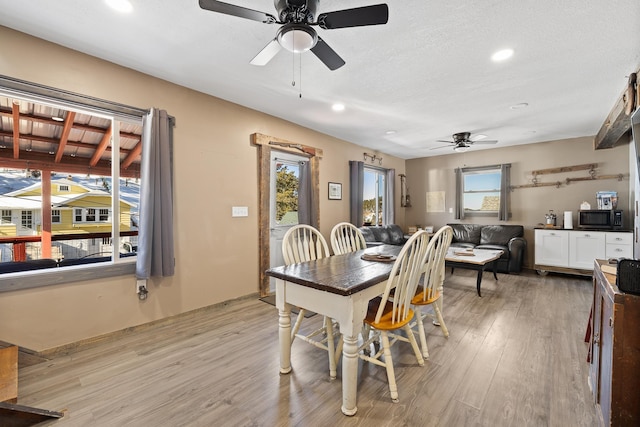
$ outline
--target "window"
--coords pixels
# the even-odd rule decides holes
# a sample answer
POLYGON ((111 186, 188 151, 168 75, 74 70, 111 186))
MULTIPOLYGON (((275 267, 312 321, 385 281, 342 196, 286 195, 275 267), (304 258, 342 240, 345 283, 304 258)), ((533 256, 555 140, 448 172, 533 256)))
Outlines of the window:
POLYGON ((471 215, 475 213, 497 214, 500 204, 500 190, 501 174, 500 169, 494 170, 471 171, 463 172, 463 204, 465 215, 471 215))
POLYGON ((461 219, 467 216, 495 216, 502 220, 508 220, 509 209, 510 164, 503 164, 484 167, 464 168, 456 169, 456 219, 461 219))
MULTIPOLYGON (((8 225, 0 236, 0 246, 3 256, 0 262, 0 292, 4 289, 3 272, 11 273, 11 281, 19 280, 21 285, 31 287, 68 280, 76 274, 67 271, 60 278, 52 280, 30 271, 31 261, 47 258, 57 260, 54 271, 74 264, 78 269, 93 268, 93 260, 102 264, 99 269, 105 277, 132 271, 132 267, 116 264, 129 264, 136 259, 127 257, 136 253, 131 249, 137 246, 137 219, 139 202, 142 120, 144 111, 136 118, 130 112, 112 115, 104 108, 86 110, 77 106, 62 105, 55 102, 40 103, 30 97, 22 98, 0 88, 0 105, 10 105, 21 122, 47 123, 40 127, 37 135, 26 125, 20 132, 20 155, 12 163, 0 157, 0 204, 1 222, 8 225), (72 128, 65 145, 60 142, 60 133, 64 125, 72 128), (50 221, 44 221, 45 203, 50 205, 50 221), (111 135, 105 148, 97 145, 106 135, 111 135), (47 161, 45 156, 56 154, 55 160, 47 161), (62 118, 62 122, 51 120, 52 116, 62 118), (47 173, 33 167, 40 164, 47 173), (20 210, 12 210, 10 206, 21 206, 20 210), (23 235, 40 239, 22 239, 23 235), (91 129, 86 131, 86 123, 91 123, 91 129), (44 191, 44 184, 50 187, 50 191, 44 191), (114 162, 121 167, 112 168, 114 162), (24 268, 14 265, 23 263, 24 268)), ((5 136, 4 144, 13 145, 12 136, 5 136)), ((60 273, 50 271, 57 277, 60 273)))
POLYGON ((364 167, 364 174, 363 201, 363 224, 368 225, 381 225, 385 224, 384 212, 386 188, 386 180, 385 171, 364 167))
POLYGON ((29 210, 23 210, 21 214, 21 225, 23 229, 32 229, 33 227, 33 212, 29 210))
POLYGON ((275 158, 275 190, 273 194, 275 194, 275 225, 291 226, 299 224, 298 217, 298 198, 300 167, 297 161, 285 159, 275 158))
POLYGON ((11 224, 12 222, 12 210, 7 210, 3 209, 1 212, 1 223, 4 224, 11 224))

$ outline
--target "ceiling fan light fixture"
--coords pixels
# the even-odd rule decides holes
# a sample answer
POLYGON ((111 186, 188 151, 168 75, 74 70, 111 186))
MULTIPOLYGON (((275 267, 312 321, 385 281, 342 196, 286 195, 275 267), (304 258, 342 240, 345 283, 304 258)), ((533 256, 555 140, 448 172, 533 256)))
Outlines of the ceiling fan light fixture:
POLYGON ((305 25, 293 24, 285 24, 278 32, 277 38, 280 45, 288 51, 296 53, 301 53, 309 50, 315 46, 318 39, 315 30, 305 25))
POLYGON ((462 144, 461 145, 457 145, 454 147, 454 151, 460 153, 465 152, 469 150, 469 146, 462 144))

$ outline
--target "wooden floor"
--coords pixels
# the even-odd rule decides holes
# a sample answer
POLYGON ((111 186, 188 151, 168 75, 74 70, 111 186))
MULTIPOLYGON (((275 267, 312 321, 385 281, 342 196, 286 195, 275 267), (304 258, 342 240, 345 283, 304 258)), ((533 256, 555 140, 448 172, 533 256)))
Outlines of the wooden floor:
MULTIPOLYGON (((281 376, 278 371, 277 309, 256 299, 243 299, 167 323, 121 336, 118 340, 94 345, 19 370, 19 404, 65 412, 64 418, 41 425, 65 426, 493 426, 596 426, 596 416, 587 382, 586 345, 583 341, 591 303, 592 287, 590 279, 556 275, 541 277, 529 272, 521 275, 500 275, 497 283, 489 272, 484 274, 482 299, 475 294, 475 272, 458 270, 446 279, 444 315, 451 337, 443 339, 440 329, 426 322, 431 358, 419 368, 407 343, 397 343, 393 355, 401 402, 393 404, 389 397, 384 368, 359 361, 358 412, 353 418, 341 414, 341 366, 336 381, 329 380, 326 353, 297 340, 292 348, 293 373, 281 376)), ((305 319, 308 326, 322 321, 322 315, 305 319)))

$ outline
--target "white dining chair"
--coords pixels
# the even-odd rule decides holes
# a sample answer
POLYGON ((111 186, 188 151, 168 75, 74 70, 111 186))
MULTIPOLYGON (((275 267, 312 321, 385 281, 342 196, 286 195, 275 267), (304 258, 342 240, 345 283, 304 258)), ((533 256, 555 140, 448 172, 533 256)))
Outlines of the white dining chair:
MULTIPOLYGON (((282 244, 282 249, 284 260, 287 265, 320 259, 330 256, 329 248, 322 234, 315 228, 308 225, 301 224, 292 227, 285 233, 282 244)), ((337 325, 332 318, 325 316, 321 327, 305 334, 299 333, 300 328, 305 316, 306 311, 303 307, 299 307, 299 311, 291 333, 291 344, 297 338, 328 352, 330 378, 335 379, 337 375, 337 365, 336 346, 334 340, 334 331, 339 334, 337 325)))
POLYGON ((353 224, 346 222, 342 222, 335 225, 332 230, 330 236, 331 245, 333 252, 337 255, 364 249, 367 247, 365 239, 361 231, 353 224))
POLYGON ((416 315, 415 322, 411 325, 414 329, 417 325, 422 350, 422 354, 425 359, 430 357, 429 355, 423 321, 425 317, 421 307, 428 306, 432 306, 435 315, 434 324, 440 326, 441 330, 445 337, 449 337, 449 333, 444 321, 442 314, 442 300, 443 284, 445 273, 445 257, 452 241, 453 231, 450 226, 443 226, 431 237, 427 249, 427 258, 424 268, 424 272, 414 297, 412 298, 411 303, 414 309, 416 315))
POLYGON ((410 327, 410 323, 414 316, 414 312, 411 308, 411 301, 416 292, 419 280, 426 260, 429 237, 425 230, 413 234, 405 244, 394 262, 384 293, 370 301, 364 322, 363 335, 364 342, 359 348, 358 355, 362 359, 386 368, 391 400, 397 403, 399 399, 391 352, 391 346, 398 341, 409 342, 414 352, 417 362, 421 367, 425 363, 415 337, 410 327), (382 347, 373 355, 367 354, 373 344, 381 341, 382 347), (395 331, 404 330, 404 336, 395 331))

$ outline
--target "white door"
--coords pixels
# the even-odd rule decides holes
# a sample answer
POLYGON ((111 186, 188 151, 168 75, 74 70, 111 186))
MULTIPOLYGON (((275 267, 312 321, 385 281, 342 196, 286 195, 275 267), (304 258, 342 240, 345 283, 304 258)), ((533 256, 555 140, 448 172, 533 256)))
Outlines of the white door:
POLYGON ((20 213, 19 224, 17 232, 18 236, 29 236, 37 234, 35 227, 35 214, 33 210, 21 210, 20 213))
MULTIPOLYGON (((308 161, 307 157, 297 156, 293 154, 272 151, 271 156, 270 199, 270 267, 285 265, 281 250, 283 237, 287 230, 298 223, 297 199, 300 167, 300 163, 308 161)), ((275 279, 271 277, 269 292, 275 292, 275 279)))

